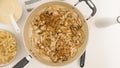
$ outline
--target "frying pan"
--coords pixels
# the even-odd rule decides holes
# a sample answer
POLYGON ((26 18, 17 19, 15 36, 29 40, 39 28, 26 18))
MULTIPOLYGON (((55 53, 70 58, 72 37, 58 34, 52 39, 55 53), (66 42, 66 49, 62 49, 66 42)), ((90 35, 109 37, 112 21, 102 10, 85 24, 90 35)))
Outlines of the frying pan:
MULTIPOLYGON (((23 38, 24 44, 26 48, 27 52, 28 50, 29 56, 27 57, 25 57, 14 66, 13 68, 22 68, 28 63, 31 58, 34 58, 40 62, 47 65, 58 66, 65 65, 72 62, 73 61, 82 55, 85 50, 87 44, 88 38, 88 26, 85 19, 84 18, 80 11, 73 6, 67 3, 56 1, 51 1, 53 2, 48 2, 43 4, 39 6, 31 12, 29 16, 28 16, 26 21, 25 22, 23 30, 23 38), (84 32, 86 37, 85 38, 85 39, 84 43, 80 46, 77 53, 74 57, 75 58, 72 58, 67 61, 60 63, 54 63, 50 61, 45 60, 43 57, 38 56, 38 53, 36 53, 34 48, 31 44, 29 40, 30 40, 29 34, 30 36, 30 30, 29 32, 30 28, 30 24, 35 16, 36 14, 40 13, 41 10, 46 7, 47 7, 52 5, 58 5, 66 7, 70 9, 78 14, 80 18, 83 23, 83 27, 82 28, 84 32)), ((92 10, 94 10, 93 8, 95 8, 95 9, 94 14, 96 11, 96 10, 95 6, 93 6, 92 10)), ((93 13, 90 17, 94 15, 93 13)), ((87 2, 86 0, 85 2, 87 2)), ((89 6, 91 6, 90 4, 89 6)))

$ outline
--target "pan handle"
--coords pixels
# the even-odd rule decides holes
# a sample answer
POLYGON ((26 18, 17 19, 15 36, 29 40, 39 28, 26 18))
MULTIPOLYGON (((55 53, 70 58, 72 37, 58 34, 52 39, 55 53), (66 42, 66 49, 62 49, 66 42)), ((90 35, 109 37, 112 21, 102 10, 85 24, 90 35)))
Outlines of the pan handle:
POLYGON ((86 50, 80 58, 80 67, 83 68, 85 63, 85 60, 86 50))
POLYGON ((86 19, 88 20, 95 15, 97 10, 95 4, 90 0, 80 0, 73 6, 78 6, 76 5, 83 1, 85 1, 85 3, 89 6, 92 11, 91 15, 86 19))
POLYGON ((28 64, 30 59, 31 59, 33 58, 29 55, 30 56, 25 57, 22 59, 14 66, 11 68, 24 68, 24 66, 28 64))

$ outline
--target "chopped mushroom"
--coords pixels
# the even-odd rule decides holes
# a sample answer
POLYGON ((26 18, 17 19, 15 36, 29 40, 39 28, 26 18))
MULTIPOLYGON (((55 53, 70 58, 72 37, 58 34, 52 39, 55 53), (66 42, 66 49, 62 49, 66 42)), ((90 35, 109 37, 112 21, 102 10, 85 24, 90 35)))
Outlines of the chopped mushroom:
POLYGON ((36 16, 33 20, 31 26, 33 30, 32 31, 32 36, 31 34, 33 41, 31 42, 35 44, 33 45, 39 50, 39 54, 44 56, 49 57, 50 60, 55 63, 63 62, 69 60, 69 59, 74 57, 75 56, 77 52, 79 47, 83 44, 84 40, 85 37, 84 32, 82 29, 82 23, 79 17, 76 13, 65 7, 61 7, 56 5, 52 6, 50 6, 46 8, 44 8, 46 9, 37 15, 36 16))

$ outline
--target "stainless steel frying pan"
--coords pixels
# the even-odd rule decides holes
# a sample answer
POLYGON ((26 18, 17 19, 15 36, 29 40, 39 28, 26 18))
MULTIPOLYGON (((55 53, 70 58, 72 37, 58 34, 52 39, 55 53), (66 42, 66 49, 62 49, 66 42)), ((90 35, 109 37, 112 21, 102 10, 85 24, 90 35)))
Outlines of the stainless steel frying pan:
MULTIPOLYGON (((85 19, 79 10, 77 9, 73 6, 67 3, 55 1, 51 2, 49 2, 41 5, 37 7, 37 8, 32 11, 25 22, 24 27, 23 34, 24 40, 23 38, 26 49, 30 55, 27 57, 25 57, 12 68, 22 68, 28 63, 31 58, 34 58, 40 62, 44 64, 55 66, 59 66, 67 64, 73 61, 81 56, 85 50, 88 39, 88 27, 85 19), (48 6, 50 6, 51 5, 58 5, 66 7, 71 9, 79 15, 82 22, 84 23, 82 28, 85 33, 86 37, 85 36, 85 41, 78 50, 78 51, 75 57, 71 59, 69 59, 69 60, 62 63, 54 63, 50 61, 44 60, 42 57, 38 56, 38 53, 36 53, 33 47, 29 41, 30 40, 29 37, 30 24, 32 21, 32 20, 35 16, 37 14, 44 8, 48 6)), ((92 3, 91 2, 91 1, 88 0, 88 1, 86 0, 85 1, 93 11, 93 12, 90 17, 94 16, 95 12, 96 14, 96 8, 94 4, 93 6, 93 3, 92 3), (91 3, 92 5, 92 7, 91 6, 89 3, 90 2, 91 3)))

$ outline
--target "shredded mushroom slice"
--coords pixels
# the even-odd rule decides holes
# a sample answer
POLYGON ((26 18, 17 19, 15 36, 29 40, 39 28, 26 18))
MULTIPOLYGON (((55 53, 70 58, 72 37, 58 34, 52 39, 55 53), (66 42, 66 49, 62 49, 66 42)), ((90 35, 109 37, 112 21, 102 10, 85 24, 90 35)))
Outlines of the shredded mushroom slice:
POLYGON ((31 25, 32 29, 32 46, 33 44, 38 51, 40 55, 44 55, 45 57, 49 57, 49 58, 53 63, 57 63, 66 61, 75 56, 76 56, 78 50, 81 45, 83 44, 84 40, 85 37, 84 32, 82 29, 82 27, 83 23, 82 23, 80 18, 77 13, 68 8, 64 7, 61 7, 56 5, 52 5, 52 6, 47 7, 35 17, 31 25))

